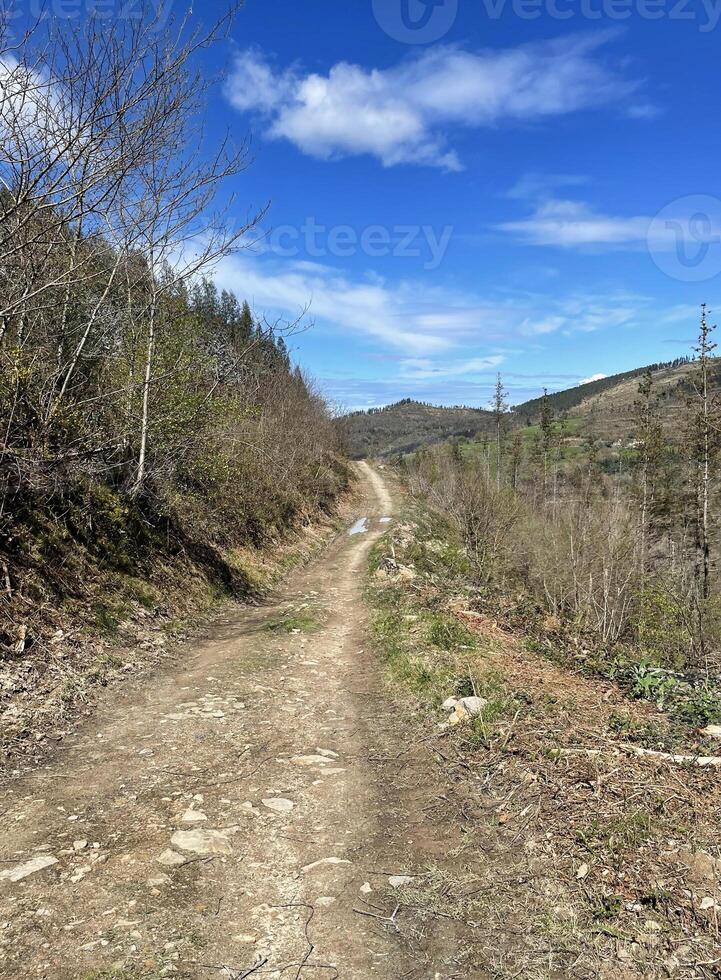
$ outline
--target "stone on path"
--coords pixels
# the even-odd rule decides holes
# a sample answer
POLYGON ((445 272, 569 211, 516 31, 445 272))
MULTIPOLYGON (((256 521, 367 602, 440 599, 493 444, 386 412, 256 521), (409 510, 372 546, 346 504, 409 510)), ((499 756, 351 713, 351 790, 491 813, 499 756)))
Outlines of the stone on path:
POLYGON ((48 854, 40 854, 28 861, 13 868, 0 871, 0 880, 8 880, 12 882, 17 882, 29 876, 54 865, 58 863, 58 859, 48 854))
POLYGON ((226 835, 220 831, 212 830, 197 829, 188 831, 176 831, 171 838, 171 843, 177 847, 201 855, 232 854, 232 847, 226 835))
POLYGON ((186 858, 171 849, 167 849, 156 859, 158 864, 168 867, 175 867, 183 865, 186 863, 186 858))
POLYGON ((180 817, 180 822, 186 824, 199 824, 207 821, 207 816, 200 811, 190 808, 180 817))
POLYGON ((275 798, 273 799, 263 799, 262 802, 265 807, 273 811, 280 813, 288 813, 294 808, 295 804, 290 800, 282 798, 275 798))
POLYGON ((331 865, 349 865, 352 863, 348 860, 342 859, 335 857, 330 857, 328 858, 324 858, 305 866, 301 869, 302 873, 306 873, 319 867, 331 865))

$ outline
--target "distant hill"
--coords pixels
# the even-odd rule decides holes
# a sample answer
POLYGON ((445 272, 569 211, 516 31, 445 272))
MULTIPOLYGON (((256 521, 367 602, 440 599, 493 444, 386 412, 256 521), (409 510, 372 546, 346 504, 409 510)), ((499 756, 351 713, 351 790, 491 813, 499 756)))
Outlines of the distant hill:
MULTIPOLYGON (((664 424, 668 427, 674 426, 690 392, 690 378, 696 365, 686 357, 671 362, 649 365, 547 395, 554 416, 577 419, 574 432, 577 436, 609 441, 632 438, 634 428, 634 403, 638 397, 638 382, 647 369, 652 369, 656 395, 660 402, 664 424)), ((384 408, 352 413, 343 420, 350 453, 354 458, 412 452, 422 446, 442 442, 454 437, 472 438, 480 434, 493 432, 493 416, 488 410, 463 407, 438 407, 406 399, 384 408)), ((511 415, 512 425, 533 426, 540 418, 542 398, 535 398, 515 406, 511 415)), ((713 372, 715 389, 721 390, 721 359, 716 359, 713 372)))
POLYGON ((343 426, 350 454, 354 458, 412 452, 423 446, 444 441, 449 438, 463 436, 471 439, 480 432, 492 430, 493 421, 491 413, 485 410, 465 407, 438 407, 406 399, 380 409, 351 413, 343 419, 343 426))
MULTIPOLYGON (((665 382, 675 377, 678 371, 678 377, 694 368, 689 358, 680 358, 670 362, 652 364, 576 386, 562 391, 548 394, 548 400, 552 410, 557 417, 582 406, 587 406, 606 392, 621 386, 627 386, 628 392, 633 391, 632 403, 637 396, 638 380, 649 369, 653 372, 655 383, 665 382)), ((543 396, 526 401, 514 407, 514 412, 518 418, 527 424, 533 424, 540 416, 543 396)))

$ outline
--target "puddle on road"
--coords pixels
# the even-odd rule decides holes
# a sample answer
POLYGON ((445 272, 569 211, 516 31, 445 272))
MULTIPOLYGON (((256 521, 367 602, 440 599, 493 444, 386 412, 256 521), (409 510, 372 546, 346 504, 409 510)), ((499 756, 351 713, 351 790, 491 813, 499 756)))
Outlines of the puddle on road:
POLYGON ((362 516, 349 530, 347 535, 351 536, 368 532, 368 518, 362 516))

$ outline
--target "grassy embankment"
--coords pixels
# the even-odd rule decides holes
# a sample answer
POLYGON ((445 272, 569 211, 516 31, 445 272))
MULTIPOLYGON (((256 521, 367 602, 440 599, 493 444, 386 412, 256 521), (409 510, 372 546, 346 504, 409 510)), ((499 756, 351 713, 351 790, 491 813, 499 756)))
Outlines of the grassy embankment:
POLYGON ((428 731, 430 743, 454 780, 468 783, 481 809, 467 831, 468 843, 461 856, 463 881, 450 882, 440 866, 431 868, 398 900, 469 927, 477 964, 501 977, 596 976, 714 976, 718 933, 720 795, 717 768, 697 765, 699 754, 713 752, 713 742, 699 737, 693 692, 681 693, 668 710, 659 708, 657 692, 622 677, 609 681, 607 664, 580 664, 557 640, 557 629, 532 610, 519 617, 520 596, 496 606, 472 582, 471 568, 457 539, 443 518, 416 504, 373 550, 367 591, 374 640, 397 696, 410 703, 428 731), (452 728, 440 728, 447 716, 440 706, 447 697, 472 694, 487 699, 480 716, 452 728), (651 751, 689 757, 674 760, 651 751))

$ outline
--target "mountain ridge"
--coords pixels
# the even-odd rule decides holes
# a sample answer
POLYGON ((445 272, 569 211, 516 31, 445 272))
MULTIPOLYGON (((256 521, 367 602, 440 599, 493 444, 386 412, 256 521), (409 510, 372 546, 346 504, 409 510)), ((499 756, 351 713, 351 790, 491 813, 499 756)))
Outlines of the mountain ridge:
MULTIPOLYGON (((454 438, 476 438, 493 432, 495 424, 491 409, 466 406, 437 406, 406 397, 387 406, 349 413, 342 420, 342 427, 349 454, 354 458, 381 457, 410 452, 454 438)), ((581 420, 579 431, 591 438, 628 438, 633 426, 632 412, 639 380, 647 371, 651 371, 660 405, 667 417, 683 401, 688 390, 690 376, 695 369, 695 361, 687 356, 665 362, 657 362, 548 394, 547 403, 555 417, 575 417, 581 420)), ((539 421, 543 402, 543 395, 513 406, 507 416, 511 427, 531 426, 539 421)), ((713 373, 714 387, 721 388, 721 359, 715 359, 713 373)))

